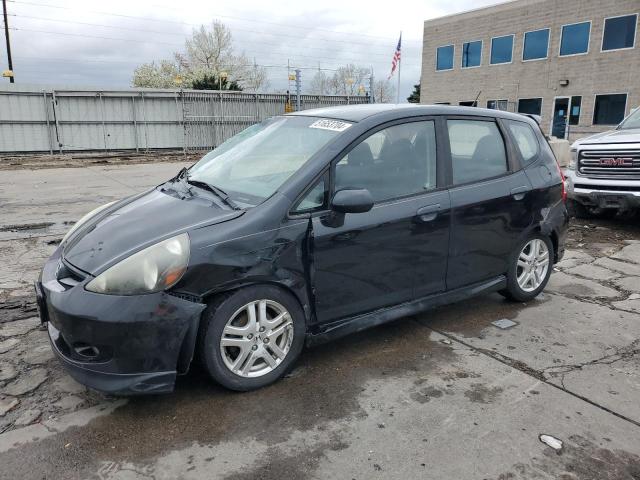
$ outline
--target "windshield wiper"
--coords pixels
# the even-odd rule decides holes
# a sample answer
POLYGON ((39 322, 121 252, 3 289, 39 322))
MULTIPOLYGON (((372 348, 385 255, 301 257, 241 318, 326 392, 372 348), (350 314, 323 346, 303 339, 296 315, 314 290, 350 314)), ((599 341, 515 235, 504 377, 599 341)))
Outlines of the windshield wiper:
POLYGON ((236 211, 241 209, 236 203, 232 201, 228 194, 223 190, 216 186, 199 180, 192 179, 186 176, 186 181, 188 184, 196 186, 207 190, 213 193, 221 199, 224 203, 236 211))

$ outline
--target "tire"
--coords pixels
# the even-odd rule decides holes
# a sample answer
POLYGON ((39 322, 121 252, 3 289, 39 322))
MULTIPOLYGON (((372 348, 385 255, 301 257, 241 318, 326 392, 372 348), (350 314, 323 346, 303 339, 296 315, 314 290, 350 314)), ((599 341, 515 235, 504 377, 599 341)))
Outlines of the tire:
POLYGON ((593 217, 600 219, 612 219, 617 216, 618 210, 614 208, 607 208, 593 207, 589 210, 589 214, 593 217))
POLYGON ((537 296, 546 286, 550 277, 553 267, 554 250, 553 245, 549 237, 538 233, 530 236, 527 239, 520 243, 510 262, 509 269, 507 273, 507 288, 499 292, 511 301, 524 302, 531 300, 537 296), (519 261, 526 262, 521 256, 529 253, 524 248, 530 249, 532 245, 540 245, 536 240, 542 242, 546 248, 546 256, 547 260, 545 272, 537 269, 541 264, 540 258, 538 258, 538 263, 527 267, 519 266, 519 261), (519 277, 524 273, 526 278, 526 268, 536 269, 534 273, 538 273, 530 284, 526 284, 524 289, 519 281, 519 277))
POLYGON ((200 358, 206 370, 215 381, 229 389, 239 391, 248 391, 260 388, 273 383, 289 371, 298 357, 304 345, 306 326, 305 318, 299 302, 287 292, 274 286, 265 285, 244 288, 231 293, 220 296, 210 303, 202 318, 198 341, 200 358), (254 312, 255 323, 249 321, 249 310, 254 312), (281 317, 280 324, 275 322, 281 317))
POLYGON ((589 210, 582 204, 576 200, 568 199, 566 205, 567 210, 570 216, 579 219, 586 219, 593 218, 589 210))

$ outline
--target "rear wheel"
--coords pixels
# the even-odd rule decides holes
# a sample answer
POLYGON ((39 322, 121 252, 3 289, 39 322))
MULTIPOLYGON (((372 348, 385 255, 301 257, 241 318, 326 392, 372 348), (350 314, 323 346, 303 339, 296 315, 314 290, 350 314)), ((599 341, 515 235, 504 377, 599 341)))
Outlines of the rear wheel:
POLYGON ((301 352, 304 343, 305 329, 304 315, 297 300, 285 291, 273 286, 258 286, 242 289, 213 301, 203 317, 199 340, 200 354, 206 369, 213 379, 229 389, 244 391, 256 389, 274 382, 289 370, 301 352))
POLYGON ((499 293, 512 300, 521 302, 533 299, 544 289, 550 277, 554 252, 553 245, 549 237, 536 233, 520 244, 516 254, 512 259, 507 276, 507 288, 499 293))

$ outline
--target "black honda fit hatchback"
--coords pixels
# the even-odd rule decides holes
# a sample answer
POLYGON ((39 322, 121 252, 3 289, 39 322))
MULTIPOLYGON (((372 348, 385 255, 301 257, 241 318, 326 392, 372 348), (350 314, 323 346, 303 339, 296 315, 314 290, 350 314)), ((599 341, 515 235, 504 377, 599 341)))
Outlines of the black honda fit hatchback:
POLYGON ((568 219, 564 203, 563 179, 552 152, 537 124, 525 116, 492 110, 437 106, 366 105, 312 110, 272 118, 244 130, 171 179, 147 191, 94 210, 74 225, 45 265, 36 288, 41 318, 47 325, 53 349, 73 377, 94 389, 119 394, 171 392, 177 375, 187 371, 196 353, 213 379, 231 390, 251 390, 274 382, 291 368, 303 347, 484 292, 498 291, 511 300, 526 301, 541 293, 562 254, 568 219))

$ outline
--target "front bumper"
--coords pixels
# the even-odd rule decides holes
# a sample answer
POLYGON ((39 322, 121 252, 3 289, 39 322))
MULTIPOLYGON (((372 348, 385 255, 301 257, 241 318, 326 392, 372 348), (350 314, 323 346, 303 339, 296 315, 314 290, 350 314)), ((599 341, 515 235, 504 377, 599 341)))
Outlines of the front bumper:
POLYGON ((567 193, 567 197, 589 207, 628 209, 640 208, 640 181, 634 180, 624 180, 591 178, 576 174, 575 170, 567 169, 564 171, 565 175, 567 193))
POLYGON ((73 378, 92 388, 110 394, 129 394, 162 393, 172 391, 177 373, 185 373, 192 359, 200 317, 205 305, 177 297, 163 292, 143 295, 126 296, 104 295, 86 291, 84 285, 94 277, 89 276, 75 285, 60 282, 57 275, 62 264, 60 247, 46 263, 36 287, 41 320, 48 323, 48 330, 53 350, 73 378))

